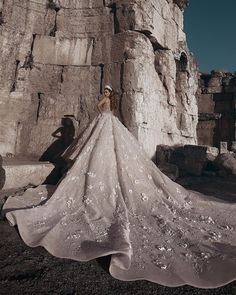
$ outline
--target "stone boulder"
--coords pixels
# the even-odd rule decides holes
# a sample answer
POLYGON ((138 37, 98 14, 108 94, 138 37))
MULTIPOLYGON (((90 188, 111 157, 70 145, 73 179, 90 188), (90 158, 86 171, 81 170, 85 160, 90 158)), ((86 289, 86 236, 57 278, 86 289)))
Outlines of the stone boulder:
POLYGON ((165 145, 158 145, 156 148, 156 163, 160 170, 174 180, 179 177, 187 174, 200 176, 204 170, 214 172, 217 170, 214 166, 213 162, 219 154, 219 150, 215 147, 196 145, 188 145, 182 146, 172 147, 165 145))
POLYGON ((189 173, 195 175, 202 175, 204 168, 206 168, 208 163, 214 161, 218 155, 219 154, 219 150, 217 148, 213 147, 196 145, 197 146, 191 145, 185 145, 184 147, 185 161, 185 170, 189 173))
POLYGON ((48 162, 26 161, 12 159, 11 161, 7 160, 3 162, 0 173, 0 182, 2 191, 14 190, 25 187, 29 185, 37 186, 43 183, 54 168, 52 164, 48 162))
POLYGON ((177 165, 173 164, 170 163, 172 155, 172 154, 174 151, 174 147, 173 147, 166 145, 158 145, 156 148, 156 163, 159 169, 171 179, 174 181, 179 177, 179 169, 177 165))
POLYGON ((231 147, 231 151, 234 152, 234 157, 236 157, 236 141, 233 141, 231 147))
POLYGON ((171 156, 174 150, 174 148, 167 145, 157 145, 156 150, 156 164, 159 165, 161 164, 170 162, 171 156))
POLYGON ((171 159, 171 163, 172 163, 176 164, 179 168, 181 170, 188 174, 195 175, 199 176, 202 175, 203 171, 207 166, 208 165, 214 161, 219 153, 219 150, 216 148, 207 146, 195 145, 186 145, 182 147, 180 147, 173 152, 171 159))
POLYGON ((217 167, 219 171, 225 171, 229 174, 231 174, 236 175, 236 158, 234 153, 226 153, 222 154, 219 154, 217 158, 215 159, 214 163, 216 167, 217 167))

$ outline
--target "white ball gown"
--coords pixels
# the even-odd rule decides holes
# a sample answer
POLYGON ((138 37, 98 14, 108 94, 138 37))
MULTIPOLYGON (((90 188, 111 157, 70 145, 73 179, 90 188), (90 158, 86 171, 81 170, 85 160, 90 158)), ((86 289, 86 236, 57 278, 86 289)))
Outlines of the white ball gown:
POLYGON ((112 276, 121 280, 146 280, 172 287, 186 284, 202 288, 215 288, 226 284, 236 279, 236 204, 229 203, 185 189, 165 176, 148 157, 142 147, 134 137, 110 111, 98 115, 84 132, 82 137, 74 142, 67 152, 74 163, 71 168, 53 191, 48 190, 45 185, 34 189, 28 189, 23 196, 9 197, 3 209, 11 225, 17 225, 21 236, 25 243, 31 247, 42 246, 55 256, 80 261, 86 261, 111 254, 109 271, 112 276))

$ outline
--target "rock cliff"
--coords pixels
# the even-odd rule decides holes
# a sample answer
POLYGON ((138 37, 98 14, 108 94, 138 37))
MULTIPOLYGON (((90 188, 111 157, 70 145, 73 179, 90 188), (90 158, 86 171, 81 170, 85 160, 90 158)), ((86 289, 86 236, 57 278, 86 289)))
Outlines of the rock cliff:
POLYGON ((96 103, 105 83, 110 83, 116 91, 119 117, 144 146, 148 154, 152 157, 158 144, 196 144, 197 105, 195 96, 198 82, 198 70, 194 59, 188 49, 183 28, 183 11, 189 2, 185 0, 82 0, 0 0, 0 44, 1 48, 0 61, 0 154, 12 153, 16 155, 33 156, 40 156, 53 141, 52 133, 60 126, 61 118, 65 115, 72 115, 80 122, 78 131, 82 131, 97 113, 96 103))

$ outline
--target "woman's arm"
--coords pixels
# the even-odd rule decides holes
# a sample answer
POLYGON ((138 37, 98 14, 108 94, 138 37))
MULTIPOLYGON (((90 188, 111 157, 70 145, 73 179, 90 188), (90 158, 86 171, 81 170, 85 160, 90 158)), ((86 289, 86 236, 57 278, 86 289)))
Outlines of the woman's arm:
POLYGON ((60 127, 55 131, 51 134, 51 135, 56 138, 60 138, 62 136, 57 135, 60 133, 61 134, 62 127, 60 127))

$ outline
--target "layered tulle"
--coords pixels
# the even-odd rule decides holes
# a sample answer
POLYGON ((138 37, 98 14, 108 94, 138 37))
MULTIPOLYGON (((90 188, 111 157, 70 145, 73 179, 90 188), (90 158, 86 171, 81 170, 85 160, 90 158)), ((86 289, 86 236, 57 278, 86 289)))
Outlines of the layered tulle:
POLYGON ((74 161, 71 168, 56 188, 45 186, 27 190, 23 196, 9 198, 3 207, 8 219, 13 225, 17 224, 20 233, 25 243, 32 247, 41 245, 55 256, 82 261, 86 261, 102 256, 111 255, 110 270, 111 275, 120 280, 139 280, 143 279, 169 286, 177 286, 186 284, 198 287, 209 288, 221 286, 236 279, 236 205, 194 192, 188 191, 172 181, 159 170, 148 157, 140 145, 128 130, 109 112, 104 112, 96 117, 85 131, 82 137, 74 142, 66 152, 67 157, 74 161))

